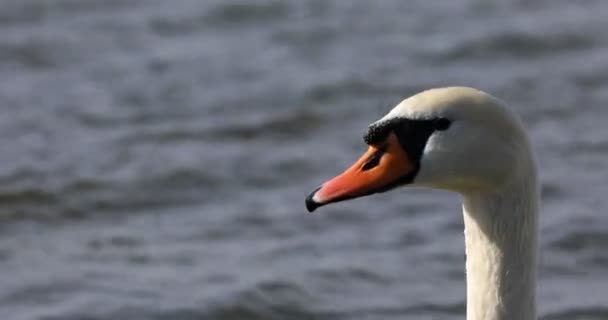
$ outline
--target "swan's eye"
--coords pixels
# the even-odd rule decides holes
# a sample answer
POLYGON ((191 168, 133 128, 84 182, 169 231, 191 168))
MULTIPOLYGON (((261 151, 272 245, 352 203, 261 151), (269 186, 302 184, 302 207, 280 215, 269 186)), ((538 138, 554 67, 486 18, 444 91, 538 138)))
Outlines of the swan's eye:
POLYGON ((443 131, 447 130, 450 126, 451 125, 451 121, 449 119, 445 118, 439 118, 435 120, 435 129, 438 130, 443 131))

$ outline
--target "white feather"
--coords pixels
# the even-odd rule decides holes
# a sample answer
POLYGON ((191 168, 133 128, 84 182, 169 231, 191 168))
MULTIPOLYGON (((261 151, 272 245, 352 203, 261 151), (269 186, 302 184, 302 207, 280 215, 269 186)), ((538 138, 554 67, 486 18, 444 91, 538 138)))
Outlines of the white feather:
POLYGON ((461 87, 428 90, 404 100, 379 121, 400 117, 412 119, 429 119, 444 117, 453 121, 449 130, 433 132, 426 145, 420 163, 420 170, 412 185, 436 188, 459 192, 463 197, 463 212, 465 227, 467 298, 467 320, 504 320, 509 319, 526 320, 535 319, 536 254, 537 250, 537 220, 539 196, 535 163, 530 144, 521 121, 497 99, 476 89, 461 87))

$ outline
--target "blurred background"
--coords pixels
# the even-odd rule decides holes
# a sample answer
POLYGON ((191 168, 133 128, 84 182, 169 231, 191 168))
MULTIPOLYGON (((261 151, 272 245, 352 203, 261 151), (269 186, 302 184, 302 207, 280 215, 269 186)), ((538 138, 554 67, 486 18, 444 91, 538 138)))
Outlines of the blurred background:
POLYGON ((0 318, 17 320, 138 319, 284 319, 464 319, 465 300, 463 224, 457 195, 420 189, 390 193, 326 207, 314 216, 305 212, 304 197, 318 184, 346 167, 366 148, 361 138, 366 128, 404 98, 427 88, 450 85, 472 85, 502 98, 524 118, 537 151, 543 183, 542 246, 538 299, 541 319, 608 319, 608 200, 606 196, 608 137, 608 1, 533 1, 361 1, 33 0, 0 0, 0 318))

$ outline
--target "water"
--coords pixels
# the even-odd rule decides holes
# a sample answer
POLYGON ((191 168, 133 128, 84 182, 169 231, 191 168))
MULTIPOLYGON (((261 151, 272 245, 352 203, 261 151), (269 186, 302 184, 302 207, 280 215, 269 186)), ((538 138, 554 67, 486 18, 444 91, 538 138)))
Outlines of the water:
POLYGON ((315 185, 342 170, 365 149, 361 137, 367 126, 404 98, 425 88, 457 84, 479 87, 506 100, 526 121, 540 161, 544 193, 538 309, 542 319, 608 319, 608 225, 606 189, 608 178, 608 107, 608 3, 604 1, 449 1, 310 1, 19 0, 2 0, 0 16, 0 318, 22 320, 131 319, 351 319, 463 319, 465 305, 463 225, 457 196, 425 190, 384 194, 327 207, 315 215, 306 214, 303 199, 315 185))

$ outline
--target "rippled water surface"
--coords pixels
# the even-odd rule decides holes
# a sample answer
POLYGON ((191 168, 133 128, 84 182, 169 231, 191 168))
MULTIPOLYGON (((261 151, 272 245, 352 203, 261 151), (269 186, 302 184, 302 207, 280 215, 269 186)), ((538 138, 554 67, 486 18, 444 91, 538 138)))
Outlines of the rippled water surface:
POLYGON ((457 84, 479 87, 504 99, 524 118, 538 154, 543 182, 542 247, 539 286, 539 312, 542 319, 608 319, 608 161, 608 1, 327 1, 1 0, 0 14, 0 318, 18 320, 137 319, 335 319, 464 319, 465 302, 463 225, 457 196, 428 190, 389 193, 328 207, 314 215, 306 214, 303 199, 315 185, 345 168, 365 149, 361 137, 365 128, 402 99, 425 88, 457 84))

